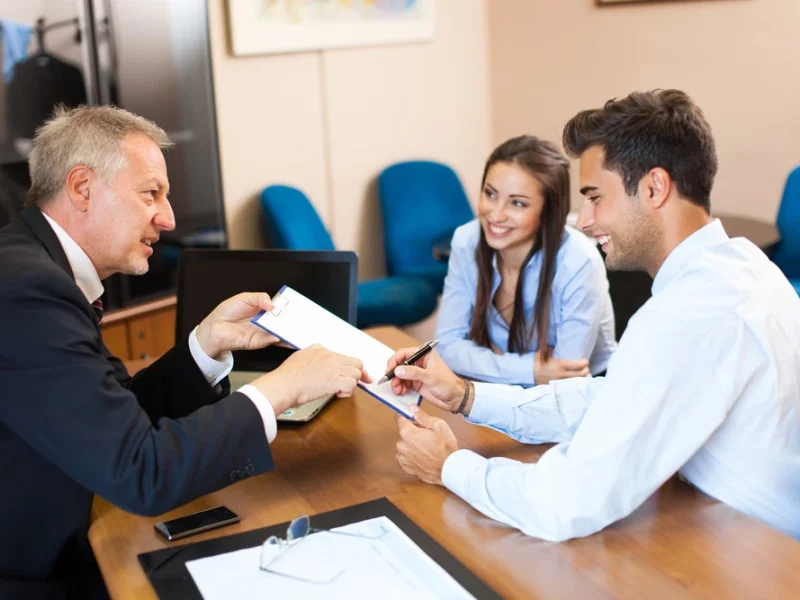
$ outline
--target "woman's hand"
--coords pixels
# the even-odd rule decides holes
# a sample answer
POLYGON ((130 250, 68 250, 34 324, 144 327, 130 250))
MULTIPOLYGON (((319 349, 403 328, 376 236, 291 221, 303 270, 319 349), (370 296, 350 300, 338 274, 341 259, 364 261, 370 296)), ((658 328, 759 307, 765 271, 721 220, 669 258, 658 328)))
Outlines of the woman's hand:
POLYGON ((541 352, 537 351, 534 355, 534 381, 536 385, 544 385, 554 380, 589 376, 589 371, 588 360, 584 359, 574 360, 561 359, 552 357, 546 362, 542 360, 541 352))

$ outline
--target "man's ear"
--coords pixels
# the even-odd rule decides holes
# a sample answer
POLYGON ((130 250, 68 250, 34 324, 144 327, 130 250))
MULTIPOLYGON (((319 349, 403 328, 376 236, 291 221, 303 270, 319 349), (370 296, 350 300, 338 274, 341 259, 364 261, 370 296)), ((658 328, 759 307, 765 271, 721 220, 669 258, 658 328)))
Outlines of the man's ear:
POLYGON ((666 170, 660 167, 657 167, 650 170, 640 181, 640 198, 653 209, 657 209, 662 207, 668 198, 672 190, 672 184, 670 175, 666 170))
POLYGON ((66 191, 72 205, 80 212, 85 212, 88 210, 91 197, 91 192, 92 184, 96 178, 94 171, 84 165, 75 165, 69 171, 66 178, 66 191))

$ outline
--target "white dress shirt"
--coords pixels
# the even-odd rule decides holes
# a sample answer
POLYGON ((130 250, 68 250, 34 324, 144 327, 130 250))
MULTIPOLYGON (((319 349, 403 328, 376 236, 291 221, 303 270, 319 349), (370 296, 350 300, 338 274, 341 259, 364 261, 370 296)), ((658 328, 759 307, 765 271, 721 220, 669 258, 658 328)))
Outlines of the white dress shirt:
POLYGON ((753 244, 741 238, 730 240, 718 219, 691 235, 670 254, 653 281, 653 296, 631 319, 604 378, 568 379, 529 389, 478 383, 470 420, 497 429, 523 442, 560 441, 533 465, 502 458, 485 459, 468 450, 458 450, 446 460, 441 478, 446 486, 483 513, 534 536, 555 541, 589 535, 630 514, 676 472, 705 493, 796 538, 800 538, 800 298, 777 267, 753 244))
MULTIPOLYGON (((104 288, 95 267, 86 253, 54 219, 43 213, 60 242, 72 270, 76 283, 90 304, 102 296, 104 288)), ((202 349, 197 339, 197 327, 189 335, 189 347, 192 357, 210 385, 214 386, 229 374, 233 366, 232 352, 224 352, 218 361, 208 356, 202 349)), ((270 444, 277 436, 277 424, 273 407, 262 393, 254 385, 245 385, 237 391, 246 395, 255 405, 264 423, 265 433, 270 444)))

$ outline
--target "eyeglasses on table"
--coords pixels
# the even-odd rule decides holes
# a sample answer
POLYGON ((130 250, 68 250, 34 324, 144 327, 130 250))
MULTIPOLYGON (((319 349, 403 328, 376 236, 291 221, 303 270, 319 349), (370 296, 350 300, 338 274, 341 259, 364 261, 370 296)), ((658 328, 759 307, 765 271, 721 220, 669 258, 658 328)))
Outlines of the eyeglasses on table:
MULTIPOLYGON (((311 527, 309 516, 303 515, 292 520, 287 529, 285 539, 272 535, 262 544, 259 565, 260 570, 277 575, 309 583, 322 584, 328 584, 333 582, 343 574, 345 570, 340 570, 334 575, 326 579, 300 576, 276 570, 275 566, 291 549, 296 547, 311 534, 326 533, 364 539, 378 539, 384 536, 388 531, 384 531, 377 535, 369 535, 315 528, 311 527), (278 552, 271 557, 265 559, 265 549, 278 546, 278 552)), ((310 564, 310 568, 314 567, 310 564)))

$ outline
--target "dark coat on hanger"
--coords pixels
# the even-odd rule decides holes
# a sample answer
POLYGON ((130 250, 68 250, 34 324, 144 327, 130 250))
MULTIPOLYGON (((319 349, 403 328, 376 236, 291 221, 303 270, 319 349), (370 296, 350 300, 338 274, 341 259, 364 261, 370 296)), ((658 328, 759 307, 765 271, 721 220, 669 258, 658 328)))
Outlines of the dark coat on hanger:
POLYGON ((83 75, 79 67, 46 53, 39 53, 17 64, 12 78, 7 87, 7 99, 6 114, 8 138, 12 140, 20 138, 33 138, 34 130, 51 115, 55 106, 60 103, 72 108, 87 103, 87 94, 83 75))

